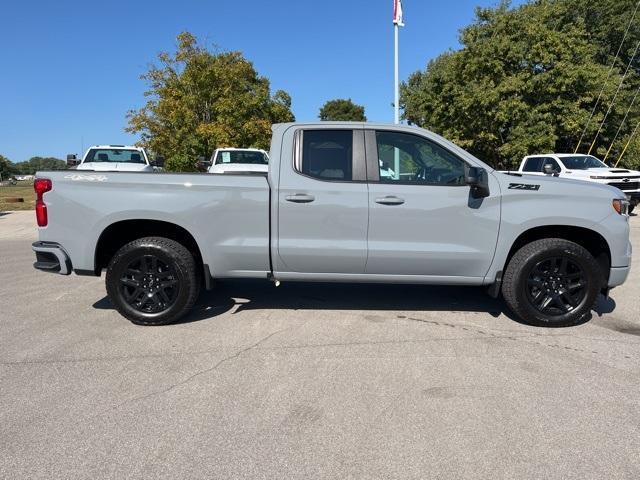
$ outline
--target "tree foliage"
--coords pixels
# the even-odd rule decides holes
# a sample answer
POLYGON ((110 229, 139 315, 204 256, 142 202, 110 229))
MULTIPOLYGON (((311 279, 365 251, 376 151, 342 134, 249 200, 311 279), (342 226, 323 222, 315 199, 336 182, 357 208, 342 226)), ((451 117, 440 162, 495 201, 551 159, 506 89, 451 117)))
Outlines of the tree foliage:
MULTIPOLYGON (((430 62, 424 71, 415 72, 401 88, 401 102, 406 120, 444 135, 496 167, 509 168, 518 164, 525 154, 574 151, 585 127, 585 134, 579 150, 582 154, 588 151, 612 101, 627 64, 640 38, 640 29, 635 26, 630 30, 619 57, 605 82, 635 5, 635 0, 533 0, 513 9, 506 0, 493 8, 477 8, 474 22, 461 31, 461 50, 446 52, 430 62), (601 89, 603 94, 590 120, 601 89)), ((604 156, 613 140, 640 82, 637 72, 640 65, 637 58, 596 140, 592 153, 604 156)), ((639 100, 620 131, 609 157, 613 160, 640 118, 639 100)), ((623 162, 632 162, 630 155, 623 162)))
POLYGON ((326 102, 321 108, 319 114, 320 121, 366 121, 365 110, 364 106, 355 104, 351 99, 334 99, 326 102))
POLYGON ((14 175, 18 173, 18 171, 13 163, 8 159, 0 154, 0 179, 5 180, 14 175))
POLYGON ((19 174, 28 175, 34 175, 37 171, 50 170, 63 170, 67 168, 66 162, 62 160, 52 157, 42 157, 36 156, 26 161, 15 164, 16 169, 19 174))
POLYGON ((291 111, 291 97, 280 89, 271 96, 269 79, 258 75, 251 62, 245 59, 240 52, 212 52, 202 46, 192 34, 183 31, 177 38, 178 45, 175 54, 161 53, 158 57, 159 65, 154 65, 141 77, 149 83, 149 89, 145 94, 149 99, 144 107, 129 112, 127 131, 141 134, 141 144, 154 152, 167 158, 167 170, 192 170, 196 157, 203 155, 208 158, 217 147, 250 147, 269 148, 272 123, 293 121, 294 117, 291 111))

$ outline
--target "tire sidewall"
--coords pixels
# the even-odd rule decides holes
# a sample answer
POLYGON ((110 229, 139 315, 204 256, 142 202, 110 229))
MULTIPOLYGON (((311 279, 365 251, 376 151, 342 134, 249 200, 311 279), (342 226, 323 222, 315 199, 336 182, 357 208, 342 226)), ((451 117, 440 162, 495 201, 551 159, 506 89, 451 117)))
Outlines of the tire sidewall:
POLYGON ((554 326, 562 326, 576 323, 590 311, 601 288, 599 280, 601 273, 596 265, 585 258, 578 252, 570 248, 558 246, 536 252, 530 255, 515 276, 517 301, 529 318, 533 318, 539 325, 554 326), (538 310, 532 305, 527 292, 527 281, 533 267, 539 262, 550 257, 566 257, 576 264, 583 270, 587 284, 585 296, 577 307, 563 315, 554 316, 546 315, 538 310))
POLYGON ((136 245, 127 245, 112 258, 107 271, 106 282, 108 295, 115 304, 119 312, 134 323, 148 325, 163 325, 171 322, 179 314, 183 311, 189 300, 190 295, 189 288, 191 277, 188 266, 184 264, 179 256, 169 248, 152 242, 143 242, 136 245), (129 305, 125 299, 120 286, 120 279, 131 262, 144 255, 153 255, 173 268, 176 274, 178 292, 174 303, 170 308, 161 312, 153 313, 142 312, 129 305))

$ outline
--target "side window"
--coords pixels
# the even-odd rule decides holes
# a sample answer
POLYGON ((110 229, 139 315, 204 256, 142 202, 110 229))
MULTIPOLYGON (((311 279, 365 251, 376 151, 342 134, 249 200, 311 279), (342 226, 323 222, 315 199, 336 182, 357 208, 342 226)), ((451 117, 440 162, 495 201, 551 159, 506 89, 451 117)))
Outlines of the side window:
POLYGON ((542 168, 544 157, 534 157, 527 159, 522 171, 526 172, 542 172, 542 168))
POLYGON ((544 160, 542 167, 542 171, 544 171, 544 166, 549 165, 551 165, 552 169, 557 172, 558 172, 562 171, 558 163, 555 159, 549 157, 545 157, 544 160))
POLYGON ((352 181, 353 177, 352 171, 353 157, 353 130, 326 130, 306 130, 302 132, 302 150, 301 163, 298 168, 303 174, 323 180, 334 181, 352 181))
POLYGON ((377 131, 376 136, 378 156, 380 183, 400 183, 438 185, 465 185, 465 162, 444 148, 429 140, 415 135, 399 132, 377 131))

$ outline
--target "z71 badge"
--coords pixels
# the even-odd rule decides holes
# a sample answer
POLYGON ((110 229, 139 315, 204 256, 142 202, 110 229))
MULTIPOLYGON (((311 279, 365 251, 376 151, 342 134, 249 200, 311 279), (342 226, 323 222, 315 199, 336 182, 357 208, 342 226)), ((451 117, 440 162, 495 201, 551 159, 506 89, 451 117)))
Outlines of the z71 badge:
POLYGON ((532 190, 536 191, 539 190, 540 186, 539 184, 532 184, 514 183, 510 183, 508 188, 511 189, 528 190, 532 190))

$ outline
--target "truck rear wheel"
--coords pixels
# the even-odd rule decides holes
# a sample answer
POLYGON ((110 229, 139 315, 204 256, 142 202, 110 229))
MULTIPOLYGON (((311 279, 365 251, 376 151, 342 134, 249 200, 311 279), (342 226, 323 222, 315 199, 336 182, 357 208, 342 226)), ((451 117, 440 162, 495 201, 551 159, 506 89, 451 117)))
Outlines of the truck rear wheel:
POLYGON ((583 247, 573 242, 562 239, 552 238, 534 241, 520 248, 511 259, 506 269, 503 279, 502 291, 504 299, 511 310, 527 323, 538 326, 557 327, 574 325, 581 322, 590 311, 605 281, 602 271, 593 256, 583 247))
POLYGON ((181 243, 162 237, 145 237, 131 242, 122 247, 113 257, 108 266, 106 277, 106 288, 109 296, 119 313, 135 324, 144 325, 163 325, 171 323, 179 319, 191 309, 199 294, 200 284, 194 259, 191 253, 181 243))

